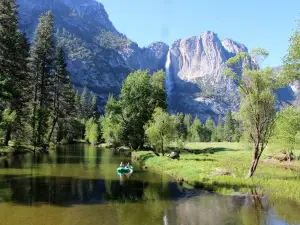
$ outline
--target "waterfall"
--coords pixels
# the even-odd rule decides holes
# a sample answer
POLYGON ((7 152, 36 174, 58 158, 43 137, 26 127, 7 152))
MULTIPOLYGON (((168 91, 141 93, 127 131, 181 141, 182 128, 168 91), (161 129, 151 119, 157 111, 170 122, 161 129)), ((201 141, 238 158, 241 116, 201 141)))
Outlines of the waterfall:
POLYGON ((165 65, 166 78, 165 82, 167 97, 169 101, 172 92, 173 86, 173 84, 171 74, 170 68, 171 64, 171 55, 170 48, 167 55, 167 59, 165 65))

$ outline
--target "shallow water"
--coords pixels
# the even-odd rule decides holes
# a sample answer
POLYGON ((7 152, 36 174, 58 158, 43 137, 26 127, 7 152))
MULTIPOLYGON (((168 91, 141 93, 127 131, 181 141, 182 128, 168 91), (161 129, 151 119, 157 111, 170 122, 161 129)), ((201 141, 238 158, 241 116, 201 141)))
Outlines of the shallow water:
POLYGON ((127 161, 131 159, 118 155, 114 155, 111 150, 96 148, 81 144, 61 147, 49 154, 43 154, 18 156, 0 160, 1 167, 0 172, 0 224, 62 225, 71 224, 132 225, 168 224, 183 225, 263 225, 285 225, 300 224, 300 208, 294 202, 281 200, 271 201, 266 197, 260 198, 255 198, 248 196, 240 196, 232 197, 215 195, 200 191, 186 189, 178 184, 168 177, 140 170, 136 164, 134 173, 129 177, 120 178, 116 173, 116 169, 121 161, 127 161))

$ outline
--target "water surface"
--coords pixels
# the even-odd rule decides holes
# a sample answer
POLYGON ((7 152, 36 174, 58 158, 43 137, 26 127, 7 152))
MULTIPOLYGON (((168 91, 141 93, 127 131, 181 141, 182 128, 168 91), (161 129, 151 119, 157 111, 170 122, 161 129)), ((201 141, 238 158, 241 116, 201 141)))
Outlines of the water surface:
POLYGON ((87 145, 79 145, 64 146, 47 154, 26 155, 0 159, 0 224, 61 225, 73 224, 130 225, 167 225, 243 225, 287 225, 300 224, 300 208, 294 202, 282 200, 270 201, 267 197, 259 198, 248 196, 221 196, 201 191, 185 189, 169 177, 140 170, 137 166, 135 172, 129 177, 118 177, 116 169, 121 161, 126 162, 131 159, 120 155, 115 155, 112 150, 91 147, 87 145))

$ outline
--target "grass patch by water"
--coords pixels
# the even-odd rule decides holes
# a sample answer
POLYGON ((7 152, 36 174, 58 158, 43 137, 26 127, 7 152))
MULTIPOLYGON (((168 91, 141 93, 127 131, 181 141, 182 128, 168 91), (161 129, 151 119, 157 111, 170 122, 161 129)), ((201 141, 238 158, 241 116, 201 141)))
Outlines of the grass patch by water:
POLYGON ((265 152, 259 164, 256 172, 253 178, 249 179, 245 178, 250 167, 251 153, 249 146, 241 143, 221 143, 190 143, 186 144, 185 148, 191 151, 185 151, 180 154, 180 160, 173 160, 167 157, 157 157, 152 152, 146 151, 133 152, 132 157, 149 169, 168 174, 172 176, 180 182, 187 182, 195 187, 223 194, 233 194, 238 192, 247 193, 254 188, 266 192, 273 197, 285 198, 295 200, 300 204, 300 193, 299 189, 300 183, 300 167, 299 163, 294 163, 290 166, 286 164, 277 163, 273 164, 263 162, 267 155, 278 151, 275 146, 270 146, 265 152))

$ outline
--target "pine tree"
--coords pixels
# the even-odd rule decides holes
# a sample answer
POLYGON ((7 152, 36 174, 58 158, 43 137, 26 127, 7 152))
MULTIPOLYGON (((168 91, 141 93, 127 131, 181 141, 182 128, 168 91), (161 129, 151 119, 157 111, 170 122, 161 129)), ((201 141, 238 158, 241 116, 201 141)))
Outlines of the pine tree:
POLYGON ((11 111, 16 113, 14 126, 6 126, 5 133, 4 144, 7 146, 15 127, 19 127, 19 131, 23 127, 22 122, 24 122, 26 105, 28 95, 26 92, 28 84, 28 77, 27 62, 29 45, 25 37, 18 30, 17 8, 15 0, 4 0, 0 2, 0 18, 1 22, 0 27, 0 98, 1 102, 0 107, 4 107, 11 111))
POLYGON ((201 122, 196 116, 192 124, 189 128, 189 140, 194 142, 198 142, 202 140, 200 138, 201 126, 201 122))
POLYGON ((225 117, 224 130, 224 140, 230 142, 233 140, 234 132, 235 134, 234 123, 234 119, 233 121, 231 110, 228 110, 225 117))
POLYGON ((78 117, 80 117, 80 102, 81 96, 78 90, 76 90, 75 95, 75 101, 76 115, 78 117))
POLYGON ((14 60, 15 58, 16 50, 14 46, 16 45, 16 37, 18 24, 16 3, 15 0, 2 0, 0 3, 0 22, 1 20, 0 27, 0 63, 0 94, 1 102, 6 100, 10 98, 12 90, 11 87, 12 82, 11 77, 15 72, 14 68, 15 64, 14 60))
POLYGON ((184 123, 186 127, 187 130, 189 130, 192 123, 192 118, 190 114, 185 114, 184 117, 184 123))
POLYGON ((241 138, 242 134, 241 126, 239 122, 237 120, 233 119, 233 132, 232 141, 237 142, 239 142, 241 138))
POLYGON ((84 88, 81 95, 80 102, 80 110, 81 118, 87 119, 88 117, 88 111, 89 105, 88 96, 88 92, 86 87, 84 87, 84 88))
POLYGON ((216 134, 217 140, 218 142, 222 142, 223 140, 224 131, 222 117, 220 114, 218 120, 218 125, 216 129, 216 134))
POLYGON ((206 119, 205 127, 210 131, 211 135, 212 136, 208 139, 211 141, 215 141, 216 139, 216 127, 214 122, 211 117, 208 117, 207 121, 206 119))
POLYGON ((67 63, 66 65, 63 49, 57 46, 54 59, 54 83, 53 100, 52 121, 50 131, 48 137, 48 142, 50 142, 54 129, 57 124, 58 120, 65 118, 74 114, 75 108, 74 103, 75 105, 75 99, 73 88, 70 81, 69 74, 67 70, 67 63))
POLYGON ((175 117, 176 121, 177 138, 178 139, 182 140, 180 141, 185 141, 187 139, 188 133, 187 129, 184 123, 184 117, 183 113, 177 113, 175 117))
POLYGON ((50 112, 51 103, 53 91, 53 81, 51 80, 52 76, 54 44, 53 35, 53 17, 51 12, 47 12, 46 14, 41 16, 39 20, 39 23, 36 29, 32 47, 30 53, 30 65, 33 87, 33 106, 32 119, 33 139, 33 143, 38 145, 41 144, 43 138, 47 131, 48 127, 48 120, 50 112))
POLYGON ((91 107, 90 105, 91 112, 91 116, 96 116, 97 114, 97 110, 98 112, 97 107, 97 98, 96 96, 92 91, 90 95, 91 96, 90 99, 91 97, 90 103, 91 107))

